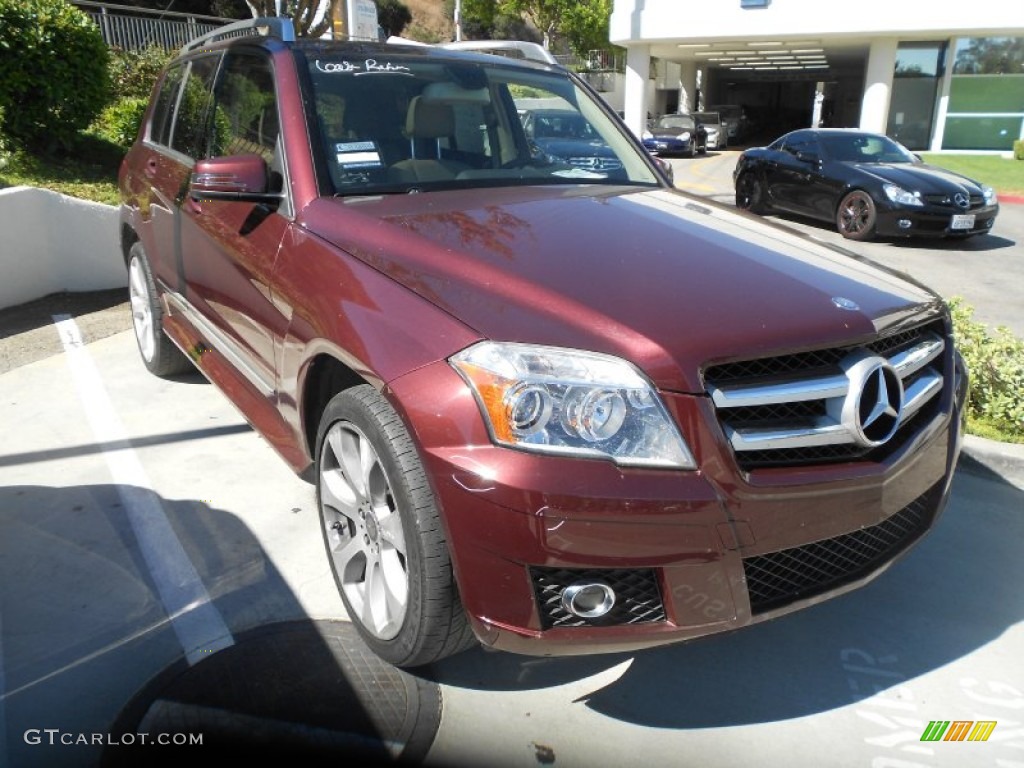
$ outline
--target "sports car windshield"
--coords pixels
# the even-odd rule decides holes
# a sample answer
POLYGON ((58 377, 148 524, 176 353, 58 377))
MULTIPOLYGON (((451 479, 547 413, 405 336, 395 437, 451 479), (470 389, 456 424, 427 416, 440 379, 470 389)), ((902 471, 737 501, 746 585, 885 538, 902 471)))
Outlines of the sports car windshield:
POLYGON ((435 189, 516 184, 620 184, 659 185, 659 179, 643 153, 638 151, 624 129, 564 72, 522 69, 495 59, 494 65, 399 52, 366 57, 310 56, 307 61, 312 89, 312 105, 319 133, 318 146, 333 194, 346 196, 425 191, 435 189), (535 140, 533 126, 545 115, 557 115, 558 126, 571 127, 575 135, 587 137, 591 141, 545 142, 535 140))
POLYGON ((695 122, 690 116, 670 115, 659 118, 656 125, 657 129, 673 131, 691 131, 695 129, 695 122))
POLYGON ((839 161, 865 163, 915 163, 919 162, 915 156, 898 143, 884 136, 856 134, 833 134, 820 136, 820 140, 825 152, 830 159, 839 161))

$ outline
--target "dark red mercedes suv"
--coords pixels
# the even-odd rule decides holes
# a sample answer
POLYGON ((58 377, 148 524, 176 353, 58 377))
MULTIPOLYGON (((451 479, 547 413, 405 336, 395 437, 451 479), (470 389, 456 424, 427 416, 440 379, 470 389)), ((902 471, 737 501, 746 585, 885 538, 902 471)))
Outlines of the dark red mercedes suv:
POLYGON ((157 83, 140 135, 122 165, 120 226, 136 335, 144 364, 160 376, 194 365, 223 391, 292 468, 315 483, 326 551, 349 616, 373 650, 398 666, 425 664, 475 643, 530 654, 575 654, 640 648, 728 630, 775 617, 857 587, 877 575, 932 525, 947 499, 958 451, 966 381, 944 303, 922 286, 732 209, 703 202, 674 189, 634 136, 584 82, 558 65, 434 47, 296 40, 286 21, 245 22, 186 46, 157 83), (540 147, 523 128, 524 115, 554 109, 587 126, 589 141, 540 147))

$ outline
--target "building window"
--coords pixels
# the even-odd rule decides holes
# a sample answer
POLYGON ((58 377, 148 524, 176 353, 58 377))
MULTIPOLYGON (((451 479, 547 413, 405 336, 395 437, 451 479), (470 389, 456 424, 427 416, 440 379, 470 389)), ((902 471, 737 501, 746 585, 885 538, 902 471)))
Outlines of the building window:
POLYGON ((1024 38, 999 37, 995 38, 962 38, 957 42, 942 148, 964 150, 1012 150, 1013 141, 1024 138, 1024 38))

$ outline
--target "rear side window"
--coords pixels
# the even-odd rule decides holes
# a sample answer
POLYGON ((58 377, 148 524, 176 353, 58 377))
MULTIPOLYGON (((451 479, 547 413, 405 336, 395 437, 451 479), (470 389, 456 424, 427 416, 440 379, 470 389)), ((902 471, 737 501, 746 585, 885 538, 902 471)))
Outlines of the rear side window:
POLYGON ((149 129, 149 141, 165 146, 169 145, 173 114, 179 88, 184 71, 184 67, 180 64, 170 67, 165 76, 155 103, 149 129))
POLYGON ((212 88, 216 75, 220 56, 209 56, 191 61, 178 100, 175 121, 170 143, 171 148, 191 158, 200 158, 205 156, 209 140, 210 104, 212 96, 212 88))

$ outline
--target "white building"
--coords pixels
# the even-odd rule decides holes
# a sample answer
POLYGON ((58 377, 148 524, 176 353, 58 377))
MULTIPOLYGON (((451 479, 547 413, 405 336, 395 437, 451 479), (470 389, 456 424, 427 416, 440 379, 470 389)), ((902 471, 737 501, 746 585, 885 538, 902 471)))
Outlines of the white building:
POLYGON ((763 138, 772 138, 790 129, 822 124, 885 132, 916 150, 1009 151, 1015 139, 1024 138, 1024 4, 1018 0, 975 0, 967 4, 950 0, 860 0, 850 3, 825 0, 614 0, 610 29, 611 42, 627 49, 623 107, 627 124, 639 133, 648 115, 728 104, 741 105, 763 138))

